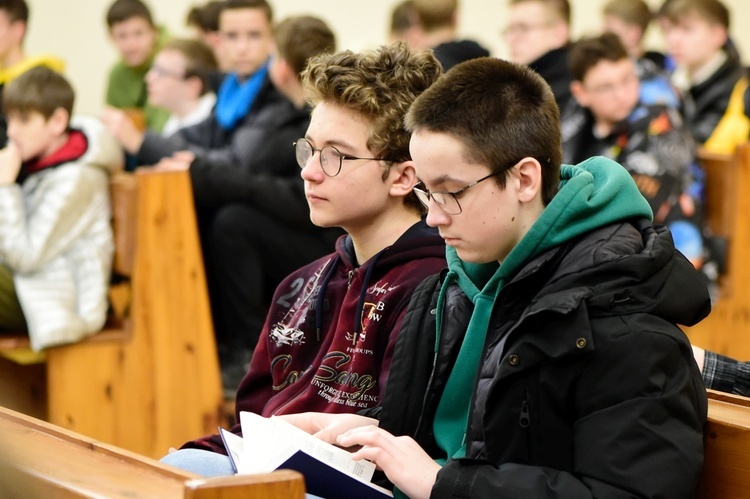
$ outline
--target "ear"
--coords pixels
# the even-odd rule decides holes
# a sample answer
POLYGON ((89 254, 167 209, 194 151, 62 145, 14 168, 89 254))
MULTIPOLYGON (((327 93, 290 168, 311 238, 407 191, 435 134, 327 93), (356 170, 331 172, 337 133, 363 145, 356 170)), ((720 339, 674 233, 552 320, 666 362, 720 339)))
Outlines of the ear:
POLYGON ((550 48, 556 48, 565 46, 569 42, 570 36, 570 29, 569 25, 561 20, 559 20, 553 26, 551 31, 554 43, 550 48))
POLYGON ((417 183, 417 179, 413 161, 409 160, 404 162, 394 163, 391 167, 385 182, 391 182, 390 195, 394 197, 406 197, 412 190, 413 186, 417 183))
POLYGON ((532 203, 539 199, 541 203, 542 182, 542 168, 540 163, 536 159, 529 157, 525 157, 518 165, 515 169, 516 170, 518 190, 518 198, 521 203, 532 203))
POLYGON ((203 83, 200 77, 196 76, 190 76, 192 77, 186 78, 185 83, 190 86, 191 93, 196 99, 200 98, 203 87, 203 83))
POLYGON ((17 20, 12 22, 10 26, 13 40, 20 45, 23 42, 27 26, 25 21, 17 20))
POLYGON ((722 25, 718 24, 713 24, 710 31, 711 35, 710 35, 712 46, 718 50, 722 48, 726 43, 728 38, 728 34, 726 29, 722 25))
POLYGON ((571 93, 578 103, 583 107, 589 107, 589 101, 588 94, 583 87, 582 82, 578 80, 573 80, 570 85, 570 89, 571 93))
POLYGON ((70 114, 64 109, 59 107, 54 110, 52 114, 47 121, 48 125, 54 133, 58 135, 62 135, 68 129, 70 118, 70 114))

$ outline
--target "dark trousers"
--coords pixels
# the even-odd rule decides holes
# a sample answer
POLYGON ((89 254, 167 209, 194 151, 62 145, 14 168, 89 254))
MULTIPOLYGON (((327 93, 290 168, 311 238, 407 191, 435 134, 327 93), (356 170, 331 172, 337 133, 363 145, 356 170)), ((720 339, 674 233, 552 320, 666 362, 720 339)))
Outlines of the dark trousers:
POLYGON ((322 256, 333 252, 334 248, 332 236, 322 229, 306 231, 288 227, 277 220, 251 206, 234 203, 220 209, 208 221, 202 220, 203 242, 208 282, 217 341, 219 351, 250 350, 255 348, 276 286, 290 273, 322 256))

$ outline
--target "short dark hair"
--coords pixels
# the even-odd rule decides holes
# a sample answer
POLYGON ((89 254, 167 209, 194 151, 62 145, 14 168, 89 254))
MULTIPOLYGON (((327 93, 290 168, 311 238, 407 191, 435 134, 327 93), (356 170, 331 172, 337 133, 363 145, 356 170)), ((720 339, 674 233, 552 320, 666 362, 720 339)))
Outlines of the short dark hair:
POLYGON ((29 14, 29 9, 25 0, 0 0, 0 11, 5 11, 8 17, 11 22, 20 21, 28 24, 29 14))
POLYGON ((455 17, 458 9, 458 0, 414 0, 413 3, 418 19, 425 31, 430 32, 449 26, 454 26, 456 19, 455 17))
POLYGON ((326 23, 320 19, 310 16, 296 16, 284 19, 274 27, 274 38, 279 55, 283 59, 289 64, 298 76, 305 69, 308 59, 319 54, 334 52, 336 44, 335 36, 326 23))
POLYGON ((261 9, 265 14, 269 24, 273 24, 273 11, 271 5, 265 0, 225 0, 223 4, 220 14, 228 10, 251 9, 261 9))
POLYGON ((627 24, 638 26, 644 34, 652 19, 653 15, 647 3, 643 0, 610 0, 603 8, 603 14, 613 16, 621 20, 627 24))
POLYGON ((110 30, 117 24, 124 22, 132 18, 137 17, 141 18, 147 21, 150 26, 154 27, 153 18, 151 12, 144 2, 140 0, 116 0, 110 7, 107 12, 106 19, 107 24, 110 30))
POLYGON ((546 206, 556 194, 559 183, 559 171, 562 160, 561 134, 559 109, 549 85, 536 73, 524 65, 493 58, 485 57, 464 62, 455 66, 415 100, 406 116, 406 128, 413 133, 422 129, 439 133, 447 133, 463 143, 467 160, 488 166, 492 172, 503 172, 495 176, 497 183, 504 189, 510 172, 508 166, 526 157, 535 158, 542 165, 542 200, 546 206))
POLYGON ((194 26, 205 32, 218 32, 219 28, 219 17, 220 13, 223 8, 225 1, 221 0, 212 0, 200 6, 194 6, 189 11, 186 20, 187 26, 194 26))
POLYGON ((213 51, 204 43, 198 40, 190 39, 171 39, 159 51, 172 50, 179 52, 184 56, 186 63, 184 78, 198 77, 202 83, 201 96, 211 90, 210 77, 211 73, 217 69, 217 62, 213 51))
POLYGON ((583 81, 588 71, 602 61, 617 62, 629 58, 629 54, 618 37, 614 34, 610 33, 606 33, 597 36, 583 37, 570 48, 568 56, 568 64, 571 74, 573 80, 583 81))
POLYGON ((571 18, 571 8, 568 0, 509 0, 508 5, 515 5, 531 1, 539 2, 557 14, 558 18, 568 24, 570 24, 571 18))
MULTIPOLYGON (((321 54, 310 59, 302 75, 302 81, 308 101, 314 106, 322 102, 330 102, 359 114, 370 122, 370 134, 367 140, 367 147, 375 156, 386 158, 389 162, 383 177, 385 179, 392 163, 410 161, 409 143, 411 135, 404 125, 404 116, 416 97, 437 81, 442 73, 442 66, 430 51, 411 51, 402 41, 386 46, 382 46, 378 49, 357 53, 347 50, 332 54, 321 54)), ((427 211, 411 191, 404 200, 405 205, 422 214, 427 211)))
POLYGON ((63 108, 71 117, 75 96, 74 90, 71 85, 63 75, 45 66, 36 66, 23 73, 6 85, 2 93, 2 105, 4 114, 17 113, 26 114, 32 112, 39 112, 48 120, 57 108, 63 108))
POLYGON ((405 32, 413 26, 421 24, 414 4, 413 0, 404 0, 394 7, 391 13, 391 17, 390 32, 398 34, 405 32))
POLYGON ((713 24, 718 24, 729 30, 730 22, 730 16, 727 7, 721 2, 717 0, 668 0, 663 4, 658 13, 658 18, 663 18, 675 23, 690 13, 695 13, 701 18, 713 24))

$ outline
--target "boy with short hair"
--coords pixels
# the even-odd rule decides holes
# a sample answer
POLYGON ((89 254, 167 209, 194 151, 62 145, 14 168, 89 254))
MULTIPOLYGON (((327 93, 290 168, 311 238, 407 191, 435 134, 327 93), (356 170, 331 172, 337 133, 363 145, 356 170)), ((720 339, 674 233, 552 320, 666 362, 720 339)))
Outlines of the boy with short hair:
POLYGON ((434 51, 435 56, 441 63, 445 72, 458 63, 474 58, 489 56, 489 50, 472 40, 459 40, 456 33, 458 21, 459 0, 413 0, 413 8, 419 23, 421 25, 423 38, 417 48, 421 49, 430 48, 434 51))
MULTIPOLYGON (((212 50, 202 42, 190 39, 173 39, 166 43, 156 56, 145 76, 150 104, 168 112, 169 116, 160 133, 164 136, 169 136, 184 128, 200 123, 210 116, 216 100, 209 81, 211 73, 216 70, 217 64, 212 50)), ((133 121, 123 115, 121 110, 109 108, 102 113, 102 118, 126 149, 132 148, 131 144, 140 144, 143 140, 144 131, 139 129, 133 121)))
POLYGON ((605 156, 617 161, 631 173, 641 193, 648 201, 654 214, 654 221, 667 224, 672 231, 676 246, 697 268, 701 268, 704 259, 703 224, 701 209, 702 174, 695 160, 694 143, 690 134, 683 126, 677 111, 670 106, 642 102, 636 65, 616 35, 610 32, 599 36, 582 38, 570 48, 569 63, 572 77, 571 92, 578 105, 569 107, 562 124, 564 163, 579 163, 593 156, 605 156))
POLYGON ((154 23, 150 10, 141 0, 115 0, 107 10, 106 21, 110 35, 122 59, 111 68, 109 73, 105 100, 107 105, 137 114, 142 113, 142 127, 160 131, 168 117, 168 113, 149 104, 145 78, 162 39, 166 36, 154 23))
POLYGON ((413 102, 405 121, 412 134, 410 149, 420 184, 414 188, 428 208, 427 224, 437 226, 447 245, 448 273, 426 280, 415 293, 393 355, 391 373, 377 421, 360 415, 298 414, 283 418, 342 447, 358 447, 352 458, 372 460, 407 497, 691 497, 694 493, 703 462, 703 430, 707 409, 706 393, 687 338, 676 324, 694 324, 710 312, 709 296, 693 266, 674 249, 668 229, 650 222, 651 211, 627 171, 611 160, 596 157, 578 165, 561 165, 559 113, 550 89, 534 71, 511 62, 486 58, 458 64, 413 102))
MULTIPOLYGON (((0 0, 0 90, 18 76, 32 67, 45 66, 60 72, 65 68, 62 60, 56 56, 46 55, 27 56, 24 50, 23 45, 29 21, 29 9, 25 0, 0 0)), ((5 117, 0 109, 0 147, 4 147, 7 140, 7 123, 5 117)))
MULTIPOLYGON (((416 179, 408 148, 409 136, 402 119, 413 99, 438 79, 442 66, 428 51, 412 53, 401 43, 357 54, 347 51, 312 58, 302 76, 313 114, 306 135, 296 141, 295 147, 313 223, 320 226, 344 228, 348 233, 336 243, 336 251, 292 273, 278 287, 248 372, 237 393, 236 411, 252 411, 266 416, 312 410, 336 413, 348 413, 379 406, 389 374, 390 361, 410 297, 421 280, 445 267, 444 245, 434 230, 427 227, 422 219, 423 210, 412 190, 416 179)), ((185 444, 188 448, 163 458, 166 462, 202 473, 209 473, 208 467, 217 462, 223 473, 232 474, 225 452, 218 435, 185 444), (214 452, 195 452, 195 448, 214 452)))
POLYGON ((32 348, 37 350, 78 340, 99 330, 104 323, 108 307, 107 296, 113 249, 110 215, 108 173, 121 166, 122 151, 99 123, 92 119, 69 123, 74 101, 73 89, 63 76, 46 67, 38 66, 17 77, 3 91, 3 105, 8 117, 8 146, 0 151, 0 328, 28 328, 32 348))
POLYGON ((508 23, 503 33, 510 52, 510 60, 528 66, 542 76, 552 89, 560 109, 564 111, 570 98, 569 84, 571 80, 567 63, 567 54, 570 36, 571 8, 568 0, 508 0, 508 23))
POLYGON ((192 7, 189 11, 186 20, 186 24, 194 29, 196 36, 213 50, 221 70, 228 70, 229 68, 221 49, 221 43, 219 27, 219 17, 223 6, 224 0, 212 0, 201 5, 192 7))
POLYGON ((727 109, 734 86, 745 73, 735 50, 727 50, 730 19, 729 12, 725 5, 717 0, 671 0, 663 5, 658 14, 667 47, 668 54, 677 64, 671 80, 682 93, 683 101, 682 111, 686 125, 699 145, 710 140, 720 120, 727 109))

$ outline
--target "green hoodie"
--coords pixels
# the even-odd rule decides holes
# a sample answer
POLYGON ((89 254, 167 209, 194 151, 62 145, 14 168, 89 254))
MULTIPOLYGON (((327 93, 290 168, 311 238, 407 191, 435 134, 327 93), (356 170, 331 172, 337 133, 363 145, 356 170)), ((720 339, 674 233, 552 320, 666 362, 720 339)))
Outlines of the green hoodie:
MULTIPOLYGON (((502 263, 473 264, 461 261, 453 247, 445 248, 449 270, 438 299, 438 310, 442 310, 447 288, 454 280, 475 306, 454 367, 449 377, 436 412, 433 429, 438 445, 446 452, 446 456, 465 457, 465 439, 472 393, 494 302, 507 279, 534 257, 573 238, 602 226, 632 218, 652 218, 652 212, 647 201, 643 198, 629 173, 617 163, 602 157, 595 157, 576 165, 562 165, 560 172, 561 179, 559 191, 525 235, 502 263)), ((439 343, 441 327, 441 314, 437 313, 437 347, 439 343)))

